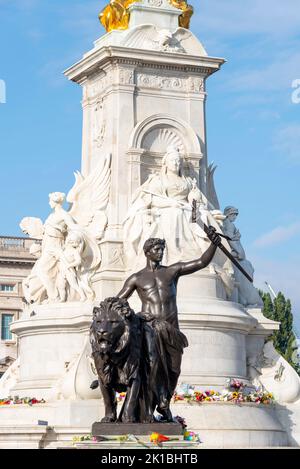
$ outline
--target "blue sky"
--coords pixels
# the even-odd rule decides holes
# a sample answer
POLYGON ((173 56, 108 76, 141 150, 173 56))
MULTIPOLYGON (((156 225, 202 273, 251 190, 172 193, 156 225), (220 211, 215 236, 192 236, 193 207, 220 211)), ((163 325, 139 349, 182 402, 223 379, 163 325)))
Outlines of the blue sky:
MULTIPOLYGON (((256 284, 262 286, 264 280, 268 280, 276 291, 281 290, 293 300, 295 316, 300 330, 300 210, 300 103, 293 102, 292 95, 300 97, 291 84, 300 77, 300 11, 299 0, 204 0, 191 1, 196 8, 191 29, 203 43, 209 55, 223 57, 227 60, 221 71, 208 80, 207 119, 209 160, 217 164, 216 184, 222 206, 235 205, 241 210, 236 224, 240 229, 248 256, 256 268, 256 284)), ((0 233, 4 235, 20 235, 19 222, 24 216, 37 216, 45 219, 48 213, 48 193, 55 190, 67 192, 73 184, 73 170, 80 169, 81 149, 81 89, 62 76, 62 71, 80 58, 103 32, 96 16, 107 0, 0 0, 0 79, 6 82, 6 104, 0 104, 1 210, 0 233)))

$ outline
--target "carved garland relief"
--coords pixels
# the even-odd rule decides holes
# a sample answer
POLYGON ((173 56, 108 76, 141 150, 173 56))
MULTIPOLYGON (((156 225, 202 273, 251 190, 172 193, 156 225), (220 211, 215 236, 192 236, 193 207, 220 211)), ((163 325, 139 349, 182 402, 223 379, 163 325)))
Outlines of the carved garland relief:
POLYGON ((124 68, 119 68, 119 74, 115 74, 115 68, 111 68, 103 77, 92 83, 88 87, 88 93, 87 95, 89 99, 98 98, 108 87, 118 83, 122 85, 132 85, 136 84, 139 87, 179 91, 183 91, 195 93, 205 93, 205 82, 203 78, 199 77, 192 77, 186 78, 178 76, 160 75, 149 73, 145 73, 135 72, 133 68, 128 69, 124 68))

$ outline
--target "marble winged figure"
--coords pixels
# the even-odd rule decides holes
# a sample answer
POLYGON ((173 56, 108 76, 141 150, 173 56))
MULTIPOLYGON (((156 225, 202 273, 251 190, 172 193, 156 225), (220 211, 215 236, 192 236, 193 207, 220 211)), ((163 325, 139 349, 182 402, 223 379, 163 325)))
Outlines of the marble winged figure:
POLYGON ((31 248, 31 253, 38 258, 30 274, 23 282, 25 300, 29 303, 80 301, 93 300, 94 296, 92 285, 92 278, 101 261, 101 253, 99 245, 107 225, 107 219, 106 210, 109 198, 111 179, 111 156, 102 159, 91 173, 85 177, 79 172, 75 172, 75 184, 66 197, 64 193, 56 192, 49 194, 49 204, 52 210, 44 224, 40 219, 28 217, 21 221, 20 226, 23 232, 36 239, 31 248), (68 211, 63 208, 65 200, 71 204, 68 211))

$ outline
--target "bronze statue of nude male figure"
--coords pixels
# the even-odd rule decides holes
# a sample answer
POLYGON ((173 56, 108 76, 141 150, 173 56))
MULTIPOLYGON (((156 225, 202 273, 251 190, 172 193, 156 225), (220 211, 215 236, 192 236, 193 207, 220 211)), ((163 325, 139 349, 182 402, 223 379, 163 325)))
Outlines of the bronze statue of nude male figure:
POLYGON ((139 315, 143 324, 143 359, 145 363, 142 372, 142 385, 139 398, 143 403, 144 410, 140 421, 149 422, 155 420, 153 415, 155 410, 161 414, 164 420, 172 422, 172 415, 170 409, 170 402, 175 391, 180 373, 183 350, 189 345, 185 336, 179 329, 177 302, 177 285, 180 277, 194 273, 208 266, 212 260, 217 248, 221 243, 221 238, 213 228, 208 230, 207 234, 212 243, 205 253, 198 259, 188 262, 179 262, 169 266, 161 265, 165 247, 165 241, 157 238, 148 239, 145 243, 144 250, 147 261, 146 267, 128 278, 117 297, 127 299, 136 291, 142 303, 141 313, 139 315))

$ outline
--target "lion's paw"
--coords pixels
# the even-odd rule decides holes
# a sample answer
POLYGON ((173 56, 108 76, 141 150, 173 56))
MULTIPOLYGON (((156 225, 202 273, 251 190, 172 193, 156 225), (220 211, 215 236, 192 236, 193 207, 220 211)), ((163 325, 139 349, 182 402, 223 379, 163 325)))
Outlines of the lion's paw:
POLYGON ((102 418, 101 423, 113 423, 117 421, 117 420, 116 416, 104 416, 106 417, 102 418))
POLYGON ((154 417, 149 417, 151 416, 147 417, 143 419, 142 423, 146 424, 155 423, 156 421, 154 417))
POLYGON ((122 423, 130 424, 131 423, 137 423, 137 422, 136 418, 127 416, 128 417, 124 416, 122 418, 122 423))

